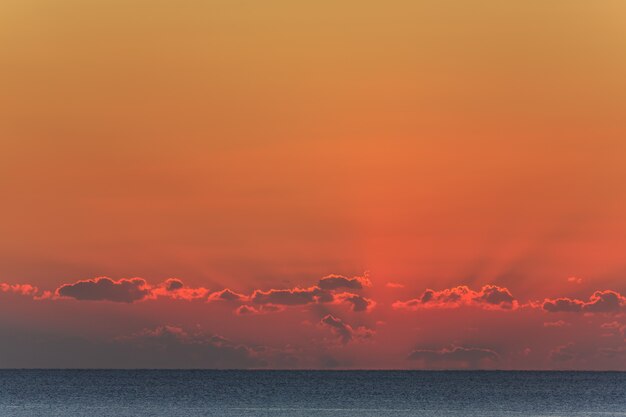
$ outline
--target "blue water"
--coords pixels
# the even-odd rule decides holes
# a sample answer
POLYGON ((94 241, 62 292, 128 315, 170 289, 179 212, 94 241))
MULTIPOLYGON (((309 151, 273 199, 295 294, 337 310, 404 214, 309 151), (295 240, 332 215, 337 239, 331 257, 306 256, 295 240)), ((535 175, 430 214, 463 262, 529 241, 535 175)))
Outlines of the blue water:
POLYGON ((218 416, 222 417, 271 416, 343 416, 453 416, 457 417, 482 416, 626 416, 626 373, 598 372, 432 372, 410 371, 235 371, 97 370, 0 370, 0 416, 218 416))

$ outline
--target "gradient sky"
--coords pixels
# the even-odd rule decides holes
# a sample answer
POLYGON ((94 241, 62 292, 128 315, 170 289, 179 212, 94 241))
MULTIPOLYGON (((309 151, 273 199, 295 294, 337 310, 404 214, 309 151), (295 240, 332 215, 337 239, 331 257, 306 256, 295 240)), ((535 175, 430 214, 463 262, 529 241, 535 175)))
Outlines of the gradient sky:
POLYGON ((393 0, 385 2, 337 1, 295 2, 289 1, 5 0, 0 3, 0 333, 0 367, 152 367, 626 369, 626 4, 622 1, 393 0))

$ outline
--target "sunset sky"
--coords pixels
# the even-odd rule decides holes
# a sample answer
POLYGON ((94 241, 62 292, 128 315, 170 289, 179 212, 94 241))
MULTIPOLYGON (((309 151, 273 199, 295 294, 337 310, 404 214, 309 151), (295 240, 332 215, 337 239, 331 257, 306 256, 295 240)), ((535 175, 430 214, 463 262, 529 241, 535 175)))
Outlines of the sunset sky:
POLYGON ((364 1, 100 0, 2 0, 0 8, 0 367, 230 368, 565 369, 626 369, 626 3, 620 0, 585 1, 417 0, 364 1))

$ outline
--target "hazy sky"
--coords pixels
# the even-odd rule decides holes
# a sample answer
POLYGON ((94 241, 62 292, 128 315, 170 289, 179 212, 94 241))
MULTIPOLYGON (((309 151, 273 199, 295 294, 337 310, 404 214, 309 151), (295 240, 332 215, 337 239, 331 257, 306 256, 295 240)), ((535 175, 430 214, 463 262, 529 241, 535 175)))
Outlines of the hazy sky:
POLYGON ((283 1, 5 0, 0 3, 0 281, 0 367, 185 367, 626 369, 626 4, 622 1, 340 1, 283 1), (346 277, 319 281, 332 273, 346 277))

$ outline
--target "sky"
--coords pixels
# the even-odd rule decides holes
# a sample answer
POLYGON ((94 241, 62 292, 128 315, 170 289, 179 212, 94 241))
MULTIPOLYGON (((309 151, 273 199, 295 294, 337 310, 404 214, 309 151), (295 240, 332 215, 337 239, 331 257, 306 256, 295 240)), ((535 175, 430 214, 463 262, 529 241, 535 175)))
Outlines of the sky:
POLYGON ((504 2, 497 0, 284 1, 178 0, 3 0, 0 5, 0 297, 0 368, 233 368, 362 369, 583 369, 626 370, 626 53, 626 5, 620 0, 585 1, 575 0, 504 2))

